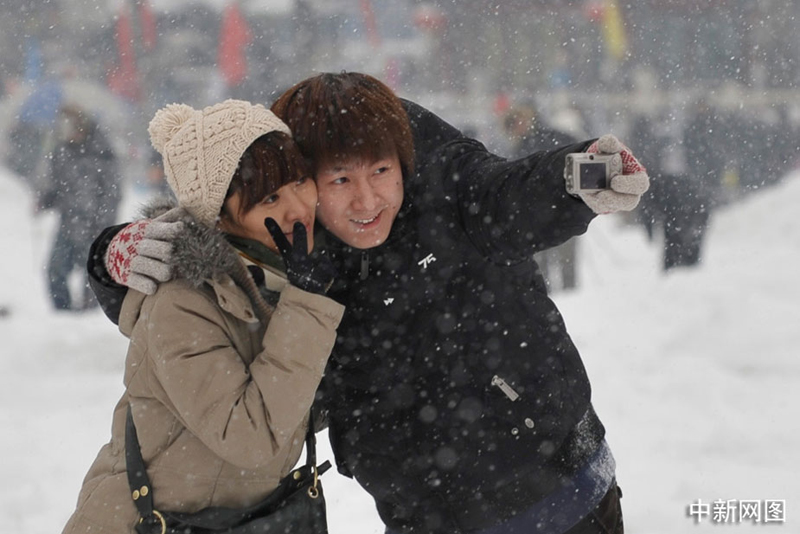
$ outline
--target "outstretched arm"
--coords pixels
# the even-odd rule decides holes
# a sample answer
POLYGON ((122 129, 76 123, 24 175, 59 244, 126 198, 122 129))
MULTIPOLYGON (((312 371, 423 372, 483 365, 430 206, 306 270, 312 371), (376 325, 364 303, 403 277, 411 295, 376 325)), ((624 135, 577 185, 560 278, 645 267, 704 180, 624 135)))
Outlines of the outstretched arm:
POLYGON ((412 102, 403 101, 413 130, 417 172, 413 186, 423 193, 447 200, 458 213, 473 243, 485 255, 501 261, 518 261, 534 252, 555 246, 585 232, 595 214, 633 209, 648 186, 647 173, 626 147, 612 136, 604 136, 601 141, 579 143, 549 152, 539 152, 511 161, 491 153, 480 142, 468 138, 436 115, 412 102), (567 193, 564 180, 564 167, 567 153, 583 152, 620 153, 625 164, 622 175, 614 178, 609 191, 573 197, 567 193))
POLYGON ((597 141, 580 143, 550 152, 538 152, 516 161, 508 161, 473 146, 454 146, 450 150, 454 152, 454 162, 444 188, 451 191, 457 203, 457 208, 472 240, 483 253, 507 262, 529 257, 531 253, 559 245, 570 238, 584 233, 596 215, 635 209, 641 196, 649 188, 649 179, 645 170, 627 148, 612 135, 607 135, 597 141), (588 152, 620 155, 622 171, 610 179, 610 188, 597 192, 581 192, 575 197, 567 193, 564 174, 567 153, 588 152))
POLYGON ((475 245, 485 256, 512 262, 527 258, 533 253, 556 246, 575 236, 583 234, 596 213, 580 199, 569 195, 566 190, 563 174, 567 154, 586 150, 591 143, 585 142, 549 152, 539 152, 517 160, 509 161, 492 154, 482 147, 461 143, 450 148, 453 154, 453 167, 446 177, 445 189, 450 191, 468 234, 475 245))

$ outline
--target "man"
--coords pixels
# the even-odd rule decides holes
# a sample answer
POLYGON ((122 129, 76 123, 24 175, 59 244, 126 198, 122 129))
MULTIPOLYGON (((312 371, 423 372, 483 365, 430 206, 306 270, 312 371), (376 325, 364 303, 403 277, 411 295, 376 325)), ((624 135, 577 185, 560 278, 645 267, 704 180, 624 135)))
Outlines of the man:
MULTIPOLYGON (((290 127, 302 151, 313 160, 319 193, 317 218, 326 229, 327 249, 340 275, 328 294, 347 308, 319 399, 328 410, 332 443, 341 472, 351 474, 373 497, 389 532, 537 532, 578 533, 623 532, 612 456, 603 438, 604 428, 590 406, 590 388, 583 365, 531 256, 584 231, 596 213, 634 208, 648 178, 631 154, 613 137, 511 162, 494 155, 423 108, 398 98, 380 82, 360 73, 317 75, 288 90, 272 108, 290 127), (628 165, 609 190, 575 199, 564 192, 563 171, 565 154, 589 149, 621 153, 628 165)), ((120 238, 108 239, 114 228, 96 242, 90 264, 103 305, 111 317, 124 289, 108 279, 103 259, 105 245, 110 241, 110 266, 116 277, 149 292, 169 273, 151 269, 166 247, 151 240, 170 224, 157 221, 142 247, 119 247, 120 238), (137 248, 158 251, 147 258, 127 253, 137 248), (128 259, 135 269, 117 267, 128 259)))

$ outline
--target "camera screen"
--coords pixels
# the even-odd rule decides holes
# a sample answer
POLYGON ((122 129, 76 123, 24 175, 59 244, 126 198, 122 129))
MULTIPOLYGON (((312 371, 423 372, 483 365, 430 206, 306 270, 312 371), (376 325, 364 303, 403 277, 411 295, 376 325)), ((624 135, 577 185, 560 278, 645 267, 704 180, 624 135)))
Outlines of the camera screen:
POLYGON ((606 163, 582 163, 580 166, 580 185, 581 189, 607 189, 606 176, 606 163))

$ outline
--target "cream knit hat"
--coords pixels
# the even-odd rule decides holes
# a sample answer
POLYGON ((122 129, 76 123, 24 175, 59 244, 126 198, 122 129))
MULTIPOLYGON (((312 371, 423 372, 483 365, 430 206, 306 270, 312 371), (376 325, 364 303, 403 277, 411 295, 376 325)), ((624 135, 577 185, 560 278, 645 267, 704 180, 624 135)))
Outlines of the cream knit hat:
POLYGON ((183 207, 202 224, 213 228, 222 208, 230 182, 246 149, 258 138, 270 132, 279 131, 291 135, 290 129, 270 111, 261 105, 239 100, 228 100, 198 111, 185 104, 171 104, 158 111, 150 123, 148 130, 153 147, 162 155, 165 172, 169 186, 176 195, 179 205, 183 207))

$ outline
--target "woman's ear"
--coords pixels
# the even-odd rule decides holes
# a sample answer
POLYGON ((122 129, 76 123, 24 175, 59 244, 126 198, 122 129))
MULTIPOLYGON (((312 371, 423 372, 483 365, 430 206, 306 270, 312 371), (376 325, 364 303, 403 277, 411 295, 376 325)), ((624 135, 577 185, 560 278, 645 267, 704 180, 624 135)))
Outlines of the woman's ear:
POLYGON ((231 214, 230 203, 230 199, 227 199, 223 205, 217 220, 216 228, 225 233, 233 233, 233 231, 237 226, 235 221, 231 214))

